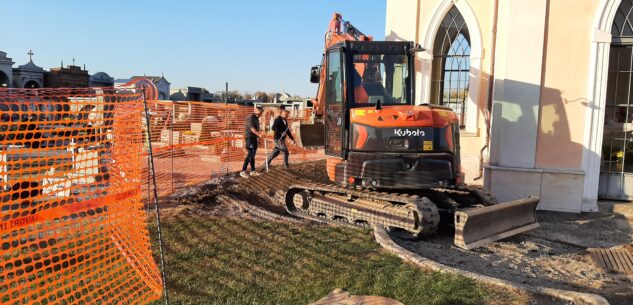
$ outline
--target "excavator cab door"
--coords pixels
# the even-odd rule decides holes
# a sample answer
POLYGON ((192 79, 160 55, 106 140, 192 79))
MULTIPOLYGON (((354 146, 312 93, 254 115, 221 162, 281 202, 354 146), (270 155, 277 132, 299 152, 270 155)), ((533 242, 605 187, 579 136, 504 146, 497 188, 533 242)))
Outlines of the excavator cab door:
POLYGON ((326 98, 324 118, 325 128, 325 152, 327 155, 341 157, 343 150, 343 138, 345 114, 345 103, 344 79, 345 71, 343 61, 342 53, 340 49, 328 50, 327 57, 326 84, 326 98))

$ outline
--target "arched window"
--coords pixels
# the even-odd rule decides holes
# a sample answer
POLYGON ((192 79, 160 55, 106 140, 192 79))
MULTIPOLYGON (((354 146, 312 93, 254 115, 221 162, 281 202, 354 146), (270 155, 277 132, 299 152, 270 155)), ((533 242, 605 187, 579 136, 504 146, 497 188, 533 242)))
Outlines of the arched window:
POLYGON ((433 49, 434 58, 433 61, 431 85, 431 103, 449 107, 453 109, 460 119, 460 124, 464 126, 466 100, 468 96, 470 68, 470 52, 471 52, 469 31, 464 19, 456 7, 452 7, 447 14, 441 23, 435 38, 433 49))
POLYGON ((633 94, 631 90, 633 83, 633 0, 622 0, 615 14, 611 32, 612 40, 610 48, 604 120, 601 169, 598 196, 602 198, 628 200, 633 199, 633 180, 631 175, 633 171, 633 140, 630 127, 633 123, 633 94))
POLYGON ((28 89, 35 88, 40 88, 40 86, 38 82, 34 80, 30 80, 25 83, 24 88, 30 88, 28 89))
POLYGON ((0 71, 0 88, 5 87, 3 88, 7 88, 11 86, 9 79, 9 78, 4 72, 0 71))
POLYGON ((633 0, 623 0, 620 5, 615 15, 614 20, 612 27, 612 42, 616 44, 628 44, 633 43, 633 25, 631 21, 632 17, 633 7, 633 0))

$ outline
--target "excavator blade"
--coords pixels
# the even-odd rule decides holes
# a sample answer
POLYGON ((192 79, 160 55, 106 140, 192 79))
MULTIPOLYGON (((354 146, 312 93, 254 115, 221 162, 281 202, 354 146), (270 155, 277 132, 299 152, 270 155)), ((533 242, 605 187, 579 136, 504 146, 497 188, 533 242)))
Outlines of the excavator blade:
POLYGON ((498 204, 490 206, 455 212, 455 235, 454 242, 457 246, 468 250, 476 248, 495 241, 537 228, 539 225, 536 218, 536 208, 540 199, 534 196, 527 198, 498 204))
POLYGON ((302 147, 307 148, 322 148, 325 144, 325 131, 323 123, 316 123, 314 124, 301 124, 299 133, 302 147))

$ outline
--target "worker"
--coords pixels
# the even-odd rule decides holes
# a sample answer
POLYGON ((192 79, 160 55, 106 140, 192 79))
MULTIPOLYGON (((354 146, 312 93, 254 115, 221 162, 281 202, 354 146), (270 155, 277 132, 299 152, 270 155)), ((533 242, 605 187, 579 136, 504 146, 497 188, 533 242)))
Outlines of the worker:
POLYGON ((262 137, 260 130, 260 124, 259 119, 262 114, 263 109, 260 105, 256 105, 252 114, 247 117, 245 123, 245 146, 247 150, 247 154, 243 164, 242 170, 239 175, 244 178, 248 178, 249 176, 246 171, 249 164, 251 168, 250 176, 255 176, 260 175, 256 172, 255 165, 255 159, 256 153, 258 146, 258 142, 262 137))
POLYGON ((266 163, 266 167, 269 167, 272 160, 278 156, 280 152, 284 154, 284 165, 286 169, 289 169, 289 151, 286 144, 286 137, 290 138, 291 142, 296 145, 296 141, 295 141, 290 129, 287 119, 289 112, 283 104, 280 108, 280 114, 275 120, 272 127, 274 134, 273 138, 275 146, 272 152, 267 158, 266 163))

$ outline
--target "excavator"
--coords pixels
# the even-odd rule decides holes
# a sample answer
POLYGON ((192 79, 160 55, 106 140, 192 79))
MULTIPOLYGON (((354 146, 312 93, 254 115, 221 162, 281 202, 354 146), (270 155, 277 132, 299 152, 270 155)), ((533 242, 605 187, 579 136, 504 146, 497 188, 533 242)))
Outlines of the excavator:
POLYGON ((358 226, 380 225, 401 238, 424 238, 436 233, 440 226, 455 229, 454 243, 460 248, 471 249, 539 227, 536 217, 536 208, 540 198, 534 196, 501 204, 483 188, 466 185, 460 163, 460 121, 451 108, 429 104, 415 105, 414 57, 423 49, 412 42, 388 41, 374 41, 372 37, 365 35, 339 14, 335 12, 325 36, 325 49, 321 64, 311 68, 311 82, 319 84, 316 98, 312 100, 314 111, 312 122, 300 126, 301 146, 308 148, 324 148, 328 178, 334 183, 325 184, 306 182, 290 186, 284 197, 286 209, 289 213, 301 217, 340 222, 358 226))

